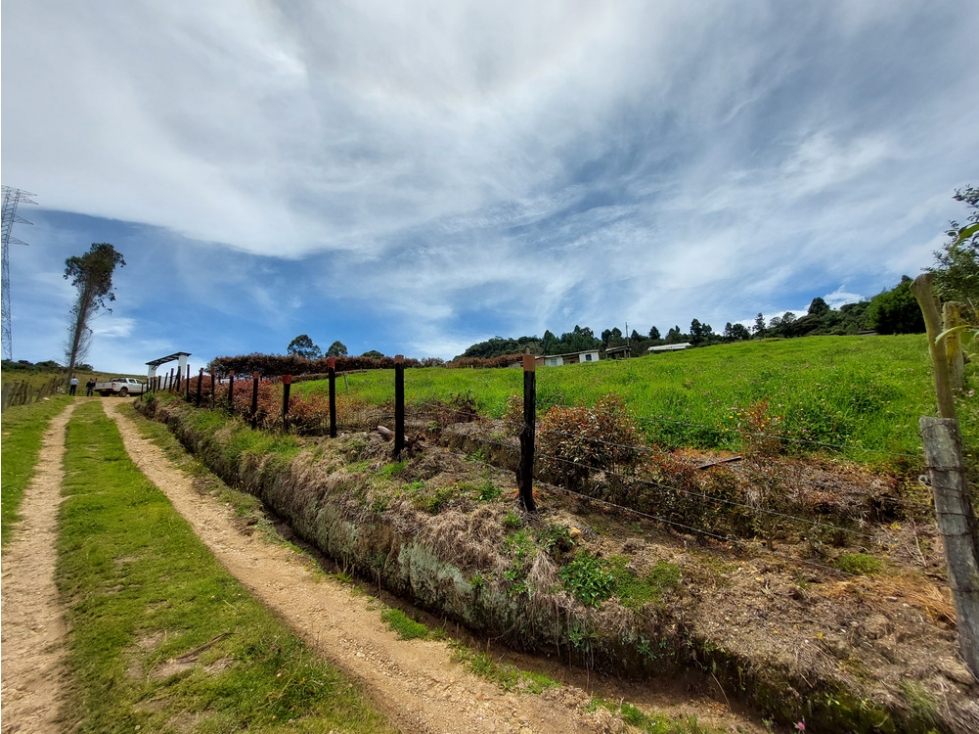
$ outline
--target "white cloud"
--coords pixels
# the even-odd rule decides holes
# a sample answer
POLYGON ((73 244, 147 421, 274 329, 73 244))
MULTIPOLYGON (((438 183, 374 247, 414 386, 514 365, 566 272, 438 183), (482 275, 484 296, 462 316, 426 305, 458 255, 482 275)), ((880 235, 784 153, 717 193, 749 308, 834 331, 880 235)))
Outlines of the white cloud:
POLYGON ((870 294, 929 263, 949 213, 951 189, 969 182, 979 142, 968 103, 979 91, 968 53, 979 24, 977 8, 942 8, 920 0, 890 4, 850 1, 801 6, 762 2, 736 8, 723 3, 652 4, 639 2, 351 3, 234 2, 144 4, 115 0, 87 6, 60 0, 3 3, 4 181, 35 191, 45 207, 168 229, 173 254, 130 267, 123 278, 146 282, 132 298, 142 307, 178 297, 233 318, 247 309, 257 330, 288 329, 320 300, 348 299, 412 320, 410 337, 423 352, 446 348, 472 333, 459 317, 525 332, 581 323, 719 323, 805 300, 840 283, 870 294))

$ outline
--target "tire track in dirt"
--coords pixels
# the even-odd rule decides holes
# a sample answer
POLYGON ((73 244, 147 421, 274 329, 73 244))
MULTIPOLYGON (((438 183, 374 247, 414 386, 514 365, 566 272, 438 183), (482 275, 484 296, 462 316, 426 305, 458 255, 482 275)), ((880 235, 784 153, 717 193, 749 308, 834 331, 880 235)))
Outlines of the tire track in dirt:
POLYGON ((161 489, 215 556, 251 593, 282 617, 303 640, 346 673, 361 681, 369 697, 405 732, 445 733, 480 732, 531 734, 617 731, 622 723, 602 709, 588 714, 585 709, 590 698, 581 689, 565 686, 535 696, 504 692, 451 660, 451 653, 446 642, 427 640, 401 641, 382 621, 370 598, 356 594, 336 581, 316 577, 294 550, 269 543, 257 534, 245 535, 236 528, 230 510, 208 495, 202 495, 193 489, 190 477, 171 465, 160 448, 140 435, 134 423, 119 412, 120 403, 102 403, 117 423, 130 457, 148 479, 161 489))
POLYGON ((65 687, 64 646, 66 630, 62 608, 54 578, 59 507, 64 476, 62 461, 65 448, 65 430, 77 403, 71 405, 53 419, 43 437, 35 475, 26 490, 20 509, 21 520, 13 528, 13 539, 3 552, 2 597, 2 695, 3 734, 55 732, 61 692, 65 687))

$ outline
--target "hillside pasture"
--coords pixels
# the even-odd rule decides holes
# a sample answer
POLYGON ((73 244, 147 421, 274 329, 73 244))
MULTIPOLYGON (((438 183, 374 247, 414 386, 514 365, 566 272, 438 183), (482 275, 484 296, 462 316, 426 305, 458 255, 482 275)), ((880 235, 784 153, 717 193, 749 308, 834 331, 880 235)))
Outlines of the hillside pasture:
MULTIPOLYGON (((803 339, 756 341, 615 361, 537 369, 538 412, 542 414, 553 405, 593 405, 603 396, 613 392, 622 397, 649 442, 668 448, 742 449, 744 437, 758 431, 780 437, 785 453, 827 450, 866 464, 917 464, 922 452, 916 426, 920 416, 936 414, 935 401, 926 340, 924 335, 882 337, 812 337, 803 339)), ((428 368, 405 371, 407 409, 460 396, 470 399, 487 418, 502 417, 509 395, 522 395, 522 372, 518 369, 491 370, 428 368)), ((381 405, 393 397, 392 371, 373 371, 347 375, 349 397, 381 405)), ((965 392, 960 400, 965 442, 972 446, 979 417, 972 392, 965 392)), ((295 386, 302 393, 326 393, 328 383, 320 380, 295 386)))

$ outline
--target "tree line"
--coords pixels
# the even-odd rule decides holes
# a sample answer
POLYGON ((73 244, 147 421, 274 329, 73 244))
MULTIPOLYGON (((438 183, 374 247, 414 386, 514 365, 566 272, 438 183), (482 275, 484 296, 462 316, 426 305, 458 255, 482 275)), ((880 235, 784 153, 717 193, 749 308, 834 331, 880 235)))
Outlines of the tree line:
POLYGON ((925 330, 920 310, 910 290, 911 279, 906 276, 893 288, 882 292, 872 299, 844 305, 835 310, 821 297, 814 298, 805 314, 798 316, 791 311, 767 319, 760 312, 750 328, 742 323, 727 322, 722 330, 716 332, 710 324, 694 318, 685 332, 678 324, 668 329, 664 337, 655 325, 644 335, 634 329, 627 335, 617 327, 605 329, 597 336, 591 328, 578 326, 558 337, 548 330, 543 337, 523 336, 514 339, 498 336, 471 346, 455 359, 474 358, 489 358, 520 353, 530 353, 539 355, 564 354, 595 349, 604 350, 628 344, 634 354, 644 354, 650 347, 684 343, 697 347, 763 338, 792 338, 823 335, 853 335, 868 331, 880 334, 921 333, 925 330))

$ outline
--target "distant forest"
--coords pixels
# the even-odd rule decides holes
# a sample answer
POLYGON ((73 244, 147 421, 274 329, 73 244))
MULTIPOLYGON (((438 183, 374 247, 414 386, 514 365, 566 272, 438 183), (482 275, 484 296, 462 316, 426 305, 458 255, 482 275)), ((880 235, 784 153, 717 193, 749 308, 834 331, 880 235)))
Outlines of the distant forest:
POLYGON ((644 354, 649 347, 667 344, 689 343, 696 347, 747 340, 754 338, 790 338, 824 335, 854 335, 867 330, 882 334, 921 333, 926 331, 920 310, 910 290, 911 279, 905 275, 898 285, 877 295, 872 300, 846 304, 837 309, 831 308, 822 297, 814 297, 805 315, 801 316, 788 312, 767 320, 760 312, 750 328, 740 323, 726 323, 722 331, 715 331, 711 325, 694 318, 686 332, 676 324, 663 335, 655 325, 646 335, 634 330, 626 336, 619 328, 605 329, 598 335, 590 328, 576 325, 572 331, 557 336, 548 330, 542 336, 522 336, 515 339, 498 336, 471 346, 455 359, 470 358, 489 358, 512 354, 529 353, 540 355, 557 355, 596 349, 604 350, 629 343, 634 355, 644 354))

